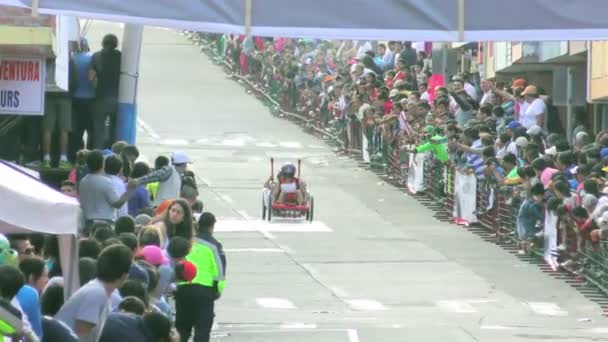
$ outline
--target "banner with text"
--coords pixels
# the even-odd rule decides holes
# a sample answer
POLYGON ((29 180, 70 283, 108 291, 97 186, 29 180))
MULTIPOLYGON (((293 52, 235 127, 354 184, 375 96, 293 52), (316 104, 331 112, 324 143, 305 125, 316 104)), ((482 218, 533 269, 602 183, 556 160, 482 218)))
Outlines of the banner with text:
POLYGON ((477 222, 476 211, 476 194, 477 180, 474 174, 468 175, 456 170, 454 177, 455 186, 453 219, 456 223, 466 225, 472 224, 477 222))
POLYGON ((45 60, 41 57, 16 57, 0 56, 0 114, 21 115, 43 115, 44 111, 45 83, 45 60))

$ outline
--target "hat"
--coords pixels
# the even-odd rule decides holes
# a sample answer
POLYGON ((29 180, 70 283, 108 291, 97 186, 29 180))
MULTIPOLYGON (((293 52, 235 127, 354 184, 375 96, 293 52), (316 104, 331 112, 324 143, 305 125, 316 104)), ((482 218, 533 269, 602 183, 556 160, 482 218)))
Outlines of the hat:
POLYGON ((163 251, 160 247, 153 245, 148 245, 141 249, 138 255, 143 256, 144 260, 149 263, 155 266, 164 265, 168 264, 169 262, 163 251))
POLYGON ((174 151, 172 155, 172 160, 173 164, 182 164, 191 163, 191 161, 189 157, 185 152, 181 151, 174 151))
POLYGON ((557 155, 557 151, 556 146, 554 146, 550 148, 545 150, 545 154, 548 155, 555 156, 557 155))
POLYGON ((179 279, 183 281, 190 282, 195 278, 197 274, 197 270, 196 266, 192 263, 188 261, 180 261, 176 266, 176 275, 179 279))
POLYGON ((604 158, 608 157, 608 147, 605 147, 600 150, 600 155, 601 159, 606 159, 604 158))
POLYGON ((513 89, 517 88, 521 88, 525 87, 526 83, 526 80, 522 78, 520 78, 513 81, 512 86, 513 89))
POLYGON ((396 89, 392 89, 389 94, 389 97, 394 98, 392 97, 397 97, 399 95, 399 91, 396 89))
POLYGON ((0 233, 0 265, 9 264, 14 266, 17 262, 17 252, 10 248, 10 243, 6 236, 0 233))
POLYGON ((585 194, 582 199, 582 207, 588 210, 592 209, 595 205, 597 205, 598 200, 597 199, 594 195, 590 194, 585 194))
POLYGON ((528 135, 541 135, 543 131, 541 127, 537 125, 534 125, 529 128, 528 129, 526 132, 528 135))
POLYGON ((431 126, 432 125, 428 125, 423 128, 423 131, 428 134, 430 133, 432 133, 430 134, 435 133, 435 127, 431 126))
POLYGON ((142 267, 134 263, 132 263, 129 270, 128 279, 139 281, 147 285, 149 284, 149 276, 147 271, 142 267))
POLYGON ((144 226, 150 223, 151 219, 152 219, 149 215, 145 214, 138 214, 134 219, 135 224, 140 226, 144 226))
POLYGON ((520 127, 520 126, 519 122, 515 121, 511 121, 507 126, 508 129, 513 130, 519 127, 520 127))
POLYGON ((527 86, 521 94, 522 96, 531 95, 538 95, 538 91, 536 86, 530 85, 528 86, 527 86))
POLYGON ((515 141, 516 146, 522 147, 526 147, 528 144, 528 139, 524 137, 518 137, 515 141))

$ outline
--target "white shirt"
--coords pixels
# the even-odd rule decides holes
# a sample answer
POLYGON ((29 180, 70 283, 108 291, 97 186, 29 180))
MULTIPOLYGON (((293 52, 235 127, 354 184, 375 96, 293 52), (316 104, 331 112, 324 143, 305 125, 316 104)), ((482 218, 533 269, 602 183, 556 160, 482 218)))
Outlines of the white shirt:
POLYGON ((532 102, 528 104, 524 107, 522 106, 520 117, 520 122, 525 128, 529 128, 537 124, 537 116, 546 114, 547 110, 546 105, 542 99, 538 98, 532 102))
MULTIPOLYGON (((115 190, 119 197, 120 196, 121 196, 127 191, 125 183, 121 178, 115 175, 108 175, 109 179, 111 180, 115 190)), ((128 207, 126 201, 125 204, 116 210, 116 215, 115 219, 124 216, 128 216, 128 207)))
POLYGON ((426 92, 425 90, 425 92, 421 94, 421 100, 424 100, 430 103, 430 95, 427 90, 426 92))
POLYGON ((469 83, 467 82, 465 82, 463 87, 465 91, 472 99, 477 100, 478 98, 477 91, 475 87, 469 83))
POLYGON ((481 100, 479 104, 481 106, 487 103, 491 103, 493 100, 493 95, 492 91, 489 91, 484 93, 481 100))

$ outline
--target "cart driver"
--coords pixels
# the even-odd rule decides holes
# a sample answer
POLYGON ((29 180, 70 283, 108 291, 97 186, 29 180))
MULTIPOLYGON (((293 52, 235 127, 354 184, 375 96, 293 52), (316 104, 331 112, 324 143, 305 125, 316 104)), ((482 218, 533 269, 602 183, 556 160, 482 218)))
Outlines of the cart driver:
POLYGON ((277 176, 278 182, 272 184, 272 198, 275 203, 286 204, 292 204, 303 205, 306 201, 306 187, 305 183, 296 177, 297 168, 291 161, 283 165, 277 176))

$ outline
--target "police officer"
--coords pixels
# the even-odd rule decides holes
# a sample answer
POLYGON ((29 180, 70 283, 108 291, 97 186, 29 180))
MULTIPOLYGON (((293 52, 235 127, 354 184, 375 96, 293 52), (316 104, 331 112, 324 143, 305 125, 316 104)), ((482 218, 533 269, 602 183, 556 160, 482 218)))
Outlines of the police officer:
POLYGON ((196 267, 196 276, 190 281, 183 279, 178 279, 175 297, 176 309, 176 327, 183 342, 189 341, 194 328, 194 342, 209 342, 214 318, 214 302, 220 297, 225 285, 226 258, 221 245, 213 236, 214 227, 216 220, 212 213, 203 213, 198 221, 196 235, 192 242, 192 247, 185 259, 196 267))

